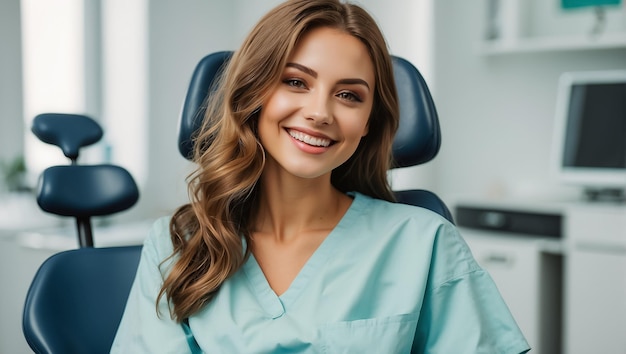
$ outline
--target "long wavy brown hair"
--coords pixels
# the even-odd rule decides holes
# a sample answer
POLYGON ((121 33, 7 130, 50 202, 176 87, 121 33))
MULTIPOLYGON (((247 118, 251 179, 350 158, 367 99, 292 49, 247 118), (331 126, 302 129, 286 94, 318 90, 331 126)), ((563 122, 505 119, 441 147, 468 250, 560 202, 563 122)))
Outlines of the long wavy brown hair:
POLYGON ((158 297, 166 296, 172 318, 179 322, 197 312, 215 296, 222 283, 239 270, 249 255, 244 242, 250 243, 250 226, 256 207, 259 193, 258 182, 264 167, 264 152, 256 133, 256 124, 262 106, 278 83, 289 56, 304 33, 313 28, 323 26, 341 30, 359 39, 367 49, 375 71, 374 103, 369 119, 369 132, 361 141, 354 155, 331 173, 331 182, 340 192, 356 191, 379 199, 394 200, 387 178, 387 172, 390 168, 393 137, 397 129, 399 112, 391 60, 384 37, 373 18, 361 7, 336 0, 291 0, 280 4, 263 17, 234 54, 220 78, 216 92, 209 99, 203 124, 195 138, 194 158, 197 168, 188 178, 191 203, 181 206, 174 214, 170 223, 171 240, 173 244, 173 265, 163 272, 167 274, 158 297))

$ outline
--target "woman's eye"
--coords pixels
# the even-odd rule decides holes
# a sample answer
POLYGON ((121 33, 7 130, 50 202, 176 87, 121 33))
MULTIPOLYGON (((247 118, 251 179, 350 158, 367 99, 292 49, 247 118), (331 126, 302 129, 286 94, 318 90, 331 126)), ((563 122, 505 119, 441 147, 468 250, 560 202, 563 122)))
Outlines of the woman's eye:
POLYGON ((297 79, 285 79, 283 82, 287 85, 291 87, 298 88, 306 88, 306 87, 305 83, 301 80, 297 79))
POLYGON ((342 91, 344 92, 341 92, 336 96, 344 100, 354 102, 362 102, 362 99, 357 95, 351 92, 347 91, 342 91))

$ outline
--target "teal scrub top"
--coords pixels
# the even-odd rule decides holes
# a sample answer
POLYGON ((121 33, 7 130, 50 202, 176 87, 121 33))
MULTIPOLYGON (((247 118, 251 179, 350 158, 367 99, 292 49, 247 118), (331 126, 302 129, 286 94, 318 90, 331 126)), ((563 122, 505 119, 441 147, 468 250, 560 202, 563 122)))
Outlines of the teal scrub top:
MULTIPOLYGON (((198 344, 205 353, 453 353, 524 353, 529 347, 491 278, 475 261, 468 247, 454 226, 442 217, 426 209, 374 199, 359 193, 351 193, 354 199, 348 211, 303 267, 288 289, 280 297, 272 290, 255 258, 251 255, 243 267, 223 284, 215 298, 196 314, 189 318, 189 325, 198 344)), ((190 353, 187 338, 181 326, 170 318, 167 302, 163 297, 158 306, 161 316, 156 313, 156 298, 171 260, 158 267, 172 252, 167 218, 162 218, 155 223, 144 245, 136 277, 111 352, 116 353, 190 353)))

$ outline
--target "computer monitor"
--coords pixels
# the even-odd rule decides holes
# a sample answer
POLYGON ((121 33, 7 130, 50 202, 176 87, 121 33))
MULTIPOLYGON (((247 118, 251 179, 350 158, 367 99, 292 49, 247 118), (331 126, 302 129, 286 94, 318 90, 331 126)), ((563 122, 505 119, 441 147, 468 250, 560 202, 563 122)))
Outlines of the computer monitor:
POLYGON ((595 199, 608 197, 623 199, 626 186, 626 70, 570 72, 561 74, 558 87, 555 122, 553 156, 553 165, 560 182, 581 186, 588 198, 595 199))

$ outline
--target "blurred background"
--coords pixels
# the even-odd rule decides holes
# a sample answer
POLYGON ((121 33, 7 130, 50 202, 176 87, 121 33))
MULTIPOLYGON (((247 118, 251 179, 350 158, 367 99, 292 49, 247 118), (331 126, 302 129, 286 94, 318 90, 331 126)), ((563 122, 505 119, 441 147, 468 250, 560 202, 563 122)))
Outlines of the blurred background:
MULTIPOLYGON (((422 72, 431 89, 439 114, 443 138, 440 155, 428 164, 391 173, 395 189, 422 188, 436 192, 453 210, 458 205, 516 209, 534 213, 548 212, 562 218, 564 232, 538 247, 533 236, 529 257, 537 257, 535 264, 515 266, 513 274, 495 268, 493 272, 521 284, 530 293, 510 300, 518 306, 523 327, 534 347, 545 353, 573 352, 585 342, 601 353, 626 353, 626 339, 618 334, 626 330, 626 300, 609 303, 600 313, 614 316, 604 323, 592 323, 595 317, 575 322, 570 307, 601 302, 596 298, 569 299, 567 284, 576 284, 569 269, 589 270, 586 262, 569 265, 567 231, 593 214, 570 208, 580 202, 581 188, 562 183, 552 175, 552 151, 558 79, 563 72, 626 69, 626 8, 621 1, 598 1, 606 7, 576 5, 567 0, 362 0, 358 2, 377 19, 387 39, 391 53, 408 59, 422 72), (542 318, 546 306, 559 307, 559 311, 546 311, 560 320, 542 318), (544 322, 551 339, 536 333, 544 322), (547 280, 540 276, 548 271, 555 275, 547 280), (546 280, 551 290, 544 295, 546 280), (543 304, 543 297, 555 300, 543 304), (590 339, 578 335, 590 332, 590 339)), ((0 237, 0 282, 4 288, 0 303, 0 353, 30 353, 21 333, 21 307, 30 279, 43 259, 55 252, 75 246, 74 236, 62 231, 73 227, 72 221, 43 214, 36 205, 33 190, 40 172, 48 166, 67 163, 57 148, 38 141, 30 131, 30 122, 39 112, 85 113, 103 124, 105 139, 87 151, 82 163, 113 162, 130 170, 140 187, 140 201, 131 210, 98 221, 100 245, 140 243, 151 221, 172 211, 187 200, 185 179, 192 166, 179 155, 176 144, 178 116, 192 71, 202 56, 215 51, 235 49, 262 14, 281 1, 275 0, 1 0, 0 5, 0 237)), ((626 252, 609 245, 610 262, 602 253, 587 262, 604 265, 589 277, 611 277, 609 292, 616 298, 626 299, 626 252)), ((626 239, 626 215, 619 204, 597 213, 603 221, 597 224, 626 239)), ((490 232, 485 248, 500 242, 503 238, 490 232)), ((472 231, 468 231, 468 241, 478 255, 480 244, 470 242, 472 231)), ((519 249, 520 238, 512 235, 513 249, 519 249)), ((519 294, 514 285, 503 293, 519 294)))

